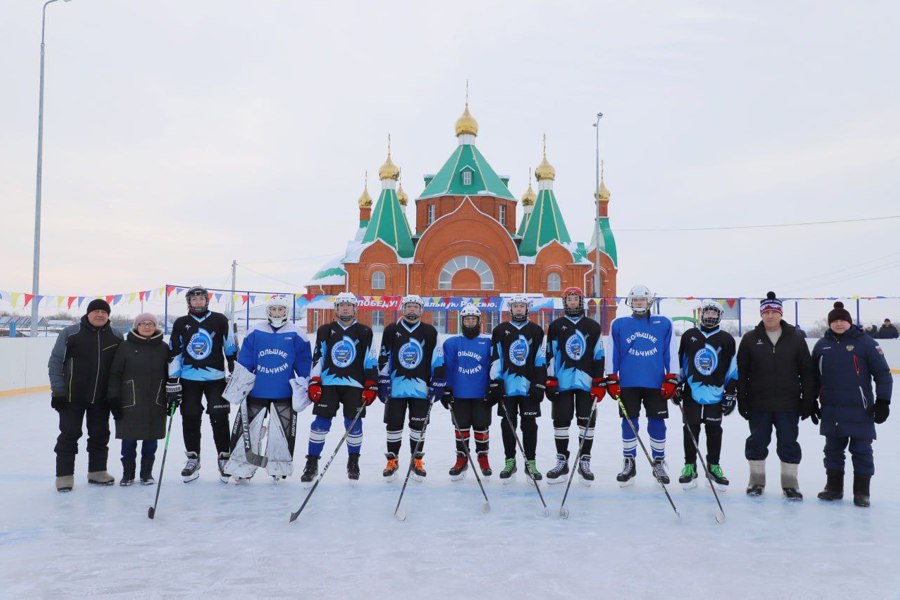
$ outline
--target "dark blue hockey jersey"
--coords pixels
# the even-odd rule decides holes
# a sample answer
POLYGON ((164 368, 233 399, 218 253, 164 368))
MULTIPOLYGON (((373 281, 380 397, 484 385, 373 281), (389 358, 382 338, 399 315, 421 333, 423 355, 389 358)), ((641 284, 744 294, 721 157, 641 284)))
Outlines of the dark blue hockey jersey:
POLYGON ((617 318, 612 322, 607 351, 608 358, 607 373, 619 375, 621 387, 660 388, 666 373, 678 373, 677 352, 672 323, 667 317, 659 315, 649 315, 639 318, 632 316, 617 318))
POLYGON ((293 323, 288 323, 275 331, 268 322, 258 323, 245 339, 237 359, 240 364, 255 375, 255 383, 250 395, 254 397, 268 399, 292 398, 292 388, 289 381, 296 377, 308 377, 310 373, 311 357, 309 343, 304 334, 299 331, 293 323))
POLYGON ((442 358, 439 356, 435 363, 435 371, 436 377, 442 362, 444 375, 448 388, 452 390, 453 396, 458 399, 482 399, 486 397, 489 380, 491 347, 490 339, 485 336, 480 335, 470 339, 462 335, 457 335, 444 340, 442 358))

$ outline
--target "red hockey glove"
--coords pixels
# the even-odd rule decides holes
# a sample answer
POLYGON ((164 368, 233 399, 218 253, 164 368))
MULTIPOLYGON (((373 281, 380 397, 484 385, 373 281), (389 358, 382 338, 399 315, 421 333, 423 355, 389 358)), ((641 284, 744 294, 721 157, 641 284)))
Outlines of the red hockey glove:
POLYGON ((365 406, 370 406, 374 401, 377 398, 378 386, 377 382, 372 380, 365 381, 361 397, 362 401, 365 406))
POLYGON ((606 391, 614 398, 618 400, 621 394, 621 388, 618 375, 611 374, 606 377, 606 391))
POLYGON ((322 379, 317 376, 309 378, 308 389, 308 396, 311 402, 318 403, 322 397, 322 379))
POLYGON ((669 400, 674 397, 677 389, 678 382, 677 375, 671 373, 666 375, 661 387, 660 390, 661 395, 664 400, 669 400))
POLYGON ((601 402, 605 396, 607 391, 606 387, 607 385, 605 378, 599 377, 592 380, 591 388, 590 392, 594 402, 601 402))
POLYGON ((558 379, 555 377, 549 377, 546 381, 545 388, 545 392, 546 398, 552 402, 559 398, 559 394, 558 379))

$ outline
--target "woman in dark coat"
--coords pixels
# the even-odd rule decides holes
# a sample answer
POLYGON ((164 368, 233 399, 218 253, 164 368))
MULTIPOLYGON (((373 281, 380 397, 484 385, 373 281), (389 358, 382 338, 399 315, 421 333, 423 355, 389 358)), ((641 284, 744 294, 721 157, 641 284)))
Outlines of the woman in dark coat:
POLYGON ((108 397, 116 427, 116 437, 122 440, 121 458, 123 466, 123 475, 119 485, 131 485, 135 479, 137 442, 142 439, 140 479, 143 485, 153 485, 152 468, 159 439, 165 438, 166 404, 165 386, 167 377, 168 346, 164 341, 155 316, 144 312, 136 317, 133 328, 118 348, 111 368, 108 390, 108 397))
POLYGON ((876 341, 852 323, 852 318, 841 302, 836 302, 828 315, 829 329, 814 347, 813 356, 820 384, 819 395, 821 406, 817 411, 821 418, 820 433, 826 437, 824 462, 827 478, 826 488, 817 496, 824 501, 840 500, 843 496, 845 449, 849 446, 854 469, 854 504, 864 507, 869 507, 869 481, 874 472, 872 442, 876 436, 875 424, 883 423, 888 417, 892 386, 892 376, 881 349, 876 341), (875 383, 874 398, 872 387, 873 379, 875 383))

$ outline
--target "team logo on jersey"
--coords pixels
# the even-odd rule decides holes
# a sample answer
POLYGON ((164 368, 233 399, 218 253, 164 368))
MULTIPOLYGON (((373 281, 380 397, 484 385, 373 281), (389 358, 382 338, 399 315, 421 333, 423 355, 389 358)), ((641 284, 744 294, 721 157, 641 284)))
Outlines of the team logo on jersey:
POLYGON ((347 338, 343 338, 334 345, 331 350, 331 360, 335 367, 342 368, 347 367, 353 363, 356 357, 356 348, 354 343, 347 338))
POLYGON ((529 346, 524 337, 521 336, 511 344, 508 352, 510 361, 517 367, 522 367, 526 364, 529 351, 529 346))
POLYGON ((424 355, 424 351, 420 342, 411 338, 408 342, 402 345, 398 352, 398 360, 403 369, 412 370, 418 367, 422 362, 424 355))
POLYGON ((716 369, 718 365, 718 355, 715 349, 708 345, 698 351, 694 357, 694 366, 699 373, 704 376, 710 376, 716 369))
POLYGON ((583 334, 576 329, 574 334, 568 338, 565 344, 565 353, 574 361, 578 361, 585 353, 587 343, 583 334))
POLYGON ((202 360, 210 356, 212 352, 213 341, 210 333, 203 329, 199 329, 191 338, 186 347, 186 351, 189 356, 195 360, 202 360))

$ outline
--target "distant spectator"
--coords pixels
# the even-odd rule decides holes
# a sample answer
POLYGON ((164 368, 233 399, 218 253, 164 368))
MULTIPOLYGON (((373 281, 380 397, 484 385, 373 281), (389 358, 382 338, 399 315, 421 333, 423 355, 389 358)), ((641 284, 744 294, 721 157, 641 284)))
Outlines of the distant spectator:
POLYGON ((878 339, 893 339, 900 338, 900 333, 896 327, 891 323, 890 319, 885 319, 878 333, 878 339))
POLYGON ((864 330, 866 334, 873 338, 878 338, 879 333, 878 326, 874 324, 864 330))

